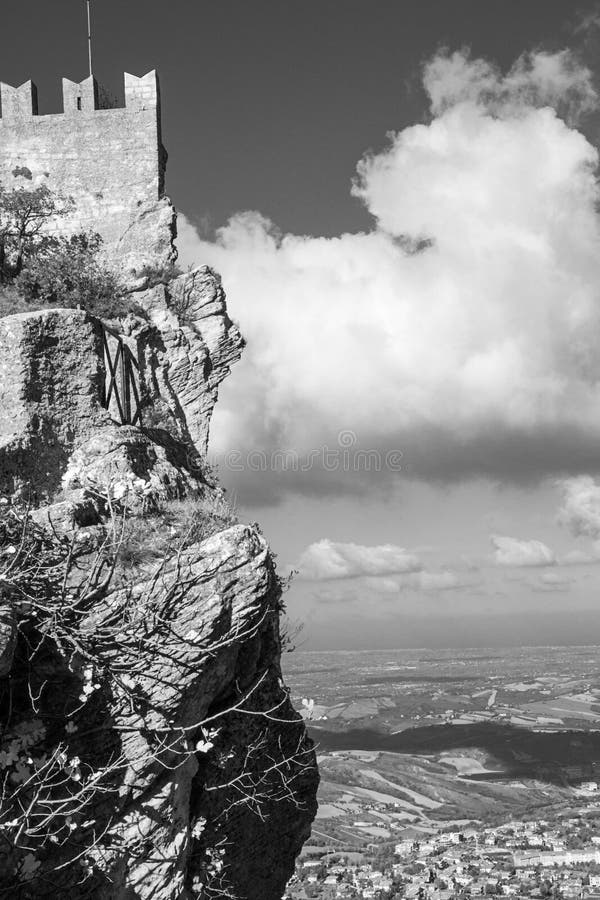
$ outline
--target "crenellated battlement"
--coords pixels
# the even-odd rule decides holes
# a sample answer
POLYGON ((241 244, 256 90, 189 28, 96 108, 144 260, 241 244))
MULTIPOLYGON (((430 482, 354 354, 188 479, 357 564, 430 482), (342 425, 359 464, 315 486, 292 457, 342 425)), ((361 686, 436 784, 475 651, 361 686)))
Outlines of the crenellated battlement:
MULTIPOLYGON (((160 115, 160 93, 157 72, 153 70, 140 77, 128 73, 124 73, 124 83, 125 105, 121 108, 114 103, 92 75, 78 83, 64 77, 62 81, 63 105, 63 115, 70 117, 100 110, 115 109, 124 109, 136 112, 147 110, 156 110, 160 115)), ((0 119, 6 122, 19 120, 38 115, 38 94, 36 85, 30 80, 20 86, 15 87, 0 81, 0 119)))
POLYGON ((62 78, 63 107, 64 115, 75 115, 81 112, 91 112, 100 108, 99 99, 99 87, 95 78, 91 76, 79 83, 74 82, 66 78, 62 78))
POLYGON ((144 76, 138 77, 125 72, 124 77, 125 104, 127 109, 151 109, 160 107, 160 92, 158 78, 156 71, 152 70, 144 76))
POLYGON ((19 119, 27 116, 38 115, 38 98, 36 85, 30 80, 18 87, 14 87, 3 82, 0 82, 0 115, 8 120, 19 119))

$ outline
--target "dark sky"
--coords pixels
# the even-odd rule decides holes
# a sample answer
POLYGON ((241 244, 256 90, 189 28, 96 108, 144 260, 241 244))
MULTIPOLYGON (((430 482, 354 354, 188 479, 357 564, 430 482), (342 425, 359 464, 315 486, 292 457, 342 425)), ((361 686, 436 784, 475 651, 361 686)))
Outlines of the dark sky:
MULTIPOLYGON (((469 44, 474 52, 508 66, 523 50, 542 45, 553 48, 572 42, 571 30, 579 12, 594 6, 564 0, 301 0, 93 0, 96 75, 117 94, 121 89, 123 69, 139 75, 154 67, 160 71, 163 95, 164 140, 170 155, 168 188, 177 206, 206 227, 217 227, 239 209, 259 209, 285 231, 327 235, 368 227, 368 216, 348 193, 356 162, 369 147, 381 148, 388 130, 399 129, 423 117, 425 100, 419 88, 419 65, 442 44, 454 49, 469 44)), ((60 110, 59 79, 62 74, 77 80, 86 76, 85 0, 3 0, 0 78, 16 85, 30 77, 38 84, 41 113, 60 110)))

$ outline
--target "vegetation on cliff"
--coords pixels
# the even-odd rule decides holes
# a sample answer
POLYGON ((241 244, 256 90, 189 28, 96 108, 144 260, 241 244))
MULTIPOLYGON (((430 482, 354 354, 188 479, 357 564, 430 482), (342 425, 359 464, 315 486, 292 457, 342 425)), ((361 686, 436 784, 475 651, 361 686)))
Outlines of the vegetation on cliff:
POLYGON ((75 205, 70 198, 58 197, 45 187, 4 189, 0 184, 0 316, 46 307, 80 308, 100 317, 112 319, 124 316, 131 312, 144 315, 142 308, 129 297, 117 274, 102 258, 102 239, 99 234, 82 232, 65 237, 53 235, 52 226, 56 219, 72 213, 75 205))
POLYGON ((167 773, 175 780, 193 775, 195 812, 184 829, 190 852, 181 897, 240 897, 227 868, 228 828, 245 811, 262 820, 278 805, 300 809, 299 788, 315 768, 312 747, 283 689, 265 707, 257 700, 268 682, 270 665, 257 665, 253 677, 242 679, 210 708, 174 722, 164 713, 188 702, 189 679, 171 681, 174 658, 191 651, 198 674, 231 648, 250 645, 277 623, 282 588, 271 566, 267 567, 270 601, 246 623, 223 621, 211 635, 204 632, 207 623, 188 613, 179 622, 173 611, 190 603, 200 586, 214 583, 215 568, 196 569, 203 541, 231 525, 234 519, 217 492, 211 500, 174 502, 158 508, 144 495, 143 484, 128 480, 89 492, 84 517, 91 518, 90 503, 101 515, 104 527, 67 534, 40 526, 26 509, 0 504, 0 623, 9 636, 10 676, 0 678, 0 714, 3 725, 0 746, 0 896, 25 898, 110 895, 112 874, 120 853, 146 861, 152 827, 145 816, 139 788, 146 772, 167 773), (125 742, 136 733, 144 738, 133 767, 125 742), (241 726, 247 734, 243 754, 233 750, 230 736, 241 726), (158 548, 155 538, 161 527, 166 537, 158 548), (141 531, 148 536, 140 559, 141 531), (283 734, 273 743, 273 723, 283 734))

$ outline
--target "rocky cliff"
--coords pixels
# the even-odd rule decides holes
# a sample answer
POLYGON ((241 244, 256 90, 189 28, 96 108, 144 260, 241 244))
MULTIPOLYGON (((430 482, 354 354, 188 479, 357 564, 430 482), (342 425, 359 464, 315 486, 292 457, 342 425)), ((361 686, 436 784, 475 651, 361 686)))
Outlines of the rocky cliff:
POLYGON ((241 352, 243 340, 227 314, 220 280, 204 267, 139 294, 148 317, 118 323, 118 334, 84 311, 53 309, 0 318, 0 787, 0 896, 30 898, 95 897, 115 900, 228 897, 243 900, 279 900, 315 813, 318 778, 314 751, 281 677, 279 620, 283 590, 267 544, 257 527, 239 524, 204 461, 210 419, 219 384, 241 352), (118 347, 134 356, 142 421, 123 426, 109 391, 112 352, 118 347))

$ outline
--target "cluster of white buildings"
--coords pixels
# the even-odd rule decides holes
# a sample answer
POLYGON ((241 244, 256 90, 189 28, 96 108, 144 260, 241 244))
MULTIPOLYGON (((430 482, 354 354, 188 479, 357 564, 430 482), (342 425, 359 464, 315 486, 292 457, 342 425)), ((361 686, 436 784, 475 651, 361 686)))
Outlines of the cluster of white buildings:
MULTIPOLYGON (((323 864, 322 860, 308 860, 302 864, 301 873, 302 883, 311 886, 318 884, 322 891, 322 895, 331 898, 345 898, 349 896, 357 896, 363 900, 373 900, 390 894, 393 884, 391 873, 387 874, 368 863, 354 865, 350 864, 337 863, 327 865, 327 871, 325 877, 320 877, 315 872, 322 869, 323 864)), ((294 887, 300 883, 300 878, 296 877, 290 883, 284 899, 298 896, 294 891, 294 887)))
POLYGON ((410 900, 449 900, 458 896, 502 896, 540 898, 548 896, 571 900, 600 900, 600 835, 589 838, 585 847, 574 850, 569 839, 583 822, 579 817, 562 821, 554 826, 543 820, 524 822, 509 822, 499 827, 442 832, 418 840, 406 839, 395 843, 393 859, 389 866, 377 867, 367 861, 353 864, 337 859, 305 860, 300 866, 298 876, 289 884, 287 897, 296 900, 314 896, 334 900, 353 898, 379 900, 400 897, 410 900), (310 892, 303 893, 305 885, 310 892))

